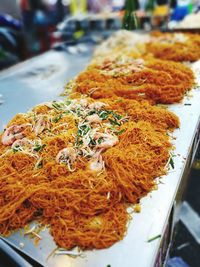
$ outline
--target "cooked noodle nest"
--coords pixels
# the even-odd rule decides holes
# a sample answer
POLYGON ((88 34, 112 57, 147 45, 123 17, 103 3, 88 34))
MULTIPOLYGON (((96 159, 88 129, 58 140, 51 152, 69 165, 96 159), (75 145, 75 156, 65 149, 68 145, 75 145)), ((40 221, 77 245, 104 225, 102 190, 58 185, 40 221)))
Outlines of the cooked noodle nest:
POLYGON ((26 113, 16 115, 8 124, 1 136, 0 149, 0 234, 8 235, 35 220, 44 225, 48 225, 57 245, 69 249, 78 246, 83 249, 105 248, 124 238, 127 230, 127 224, 131 217, 127 210, 130 205, 137 204, 143 196, 155 188, 155 179, 167 172, 167 164, 172 147, 168 133, 179 126, 179 121, 176 115, 169 111, 152 105, 147 101, 138 102, 134 100, 120 98, 104 99, 97 101, 87 97, 77 97, 76 93, 69 99, 41 104, 26 113))

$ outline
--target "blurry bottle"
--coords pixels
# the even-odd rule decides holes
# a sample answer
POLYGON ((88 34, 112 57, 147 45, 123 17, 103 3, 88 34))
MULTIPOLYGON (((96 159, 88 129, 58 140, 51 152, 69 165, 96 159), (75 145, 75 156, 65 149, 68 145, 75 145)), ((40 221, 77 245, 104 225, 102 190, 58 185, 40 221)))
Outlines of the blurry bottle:
POLYGON ((138 29, 139 27, 139 21, 137 17, 136 12, 138 10, 139 6, 138 0, 126 0, 125 5, 125 11, 122 23, 122 28, 127 30, 131 30, 138 29))
POLYGON ((155 6, 155 0, 147 0, 147 2, 145 6, 145 9, 146 13, 151 14, 152 14, 155 6))

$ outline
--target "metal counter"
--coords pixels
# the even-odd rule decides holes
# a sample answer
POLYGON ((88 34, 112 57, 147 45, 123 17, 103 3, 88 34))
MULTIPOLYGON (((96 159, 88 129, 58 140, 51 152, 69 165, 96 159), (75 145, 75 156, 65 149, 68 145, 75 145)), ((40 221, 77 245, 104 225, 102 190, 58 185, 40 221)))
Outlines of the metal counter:
MULTIPOLYGON (((109 265, 112 267, 146 267, 159 266, 160 249, 166 234, 169 224, 170 213, 173 217, 172 210, 178 191, 182 185, 182 177, 186 167, 186 160, 192 151, 193 142, 199 126, 200 108, 199 100, 200 98, 200 89, 197 88, 188 93, 193 96, 187 96, 181 104, 169 105, 169 109, 179 116, 181 123, 180 129, 175 130, 173 135, 176 139, 173 141, 176 148, 174 152, 175 156, 174 161, 175 169, 169 172, 166 176, 162 177, 162 183, 158 185, 158 190, 152 192, 142 199, 141 204, 142 209, 140 213, 133 214, 133 218, 129 225, 127 233, 124 239, 107 249, 87 251, 82 253, 81 257, 74 258, 66 255, 54 256, 48 257, 52 251, 56 248, 56 245, 47 231, 41 232, 42 239, 37 247, 32 241, 18 232, 5 239, 7 241, 45 266, 52 267, 106 267, 109 265), (151 238, 158 235, 162 237, 150 242, 146 242, 151 238), (20 248, 20 242, 24 244, 24 248, 20 248)), ((3 126, 17 113, 26 111, 35 105, 42 102, 58 98, 59 94, 62 90, 65 83, 81 71, 89 61, 90 55, 73 56, 63 52, 50 51, 33 59, 27 61, 5 71, 0 74, 0 94, 2 94, 5 102, 0 107, 0 126, 2 131, 3 126)), ((193 67, 198 75, 198 83, 200 86, 200 62, 195 62, 193 67)))
POLYGON ((88 63, 90 59, 90 54, 74 55, 64 52, 49 51, 49 52, 43 54, 16 65, 4 71, 0 72, 0 94, 2 94, 3 101, 6 101, 0 107, 0 130, 2 130, 3 125, 7 123, 16 113, 25 112, 36 104, 50 100, 56 99, 62 91, 66 82, 75 77, 88 63))

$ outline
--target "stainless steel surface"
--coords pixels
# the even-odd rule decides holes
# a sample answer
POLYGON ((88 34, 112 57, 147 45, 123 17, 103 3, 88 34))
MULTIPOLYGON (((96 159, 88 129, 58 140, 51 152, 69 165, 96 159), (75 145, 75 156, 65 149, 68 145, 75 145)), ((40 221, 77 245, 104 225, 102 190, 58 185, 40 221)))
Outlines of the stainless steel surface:
POLYGON ((11 258, 12 264, 14 264, 15 266, 22 267, 32 267, 31 264, 30 264, 22 257, 13 249, 4 241, 0 238, 0 253, 2 256, 2 251, 4 256, 9 257, 10 260, 11 258))
POLYGON ((35 105, 39 103, 57 98, 62 91, 64 86, 68 80, 76 76, 86 65, 89 62, 90 56, 82 54, 76 56, 63 52, 50 51, 40 56, 34 58, 23 63, 16 65, 5 71, 0 72, 0 93, 4 102, 0 107, 0 130, 2 130, 4 125, 18 112, 24 112, 35 105))
MULTIPOLYGON (((133 214, 133 219, 129 225, 126 237, 121 241, 107 249, 83 252, 81 257, 74 258, 66 255, 62 255, 51 257, 47 260, 48 255, 57 247, 46 230, 41 233, 42 239, 37 248, 31 240, 24 237, 22 233, 18 232, 7 238, 6 240, 14 245, 37 260, 45 266, 53 267, 105 267, 110 264, 113 267, 148 267, 153 266, 160 243, 160 238, 148 243, 147 240, 157 235, 164 233, 167 221, 178 189, 181 185, 181 180, 185 165, 186 159, 191 149, 192 144, 199 121, 200 109, 199 107, 200 89, 194 89, 191 91, 192 97, 185 97, 182 104, 171 105, 169 108, 173 111, 180 117, 181 125, 172 135, 177 138, 173 141, 176 147, 174 152, 177 156, 174 159, 175 169, 162 178, 162 184, 158 185, 158 190, 152 192, 141 200, 142 211, 138 214, 133 214), (20 242, 24 244, 24 248, 20 248, 20 242), (192 105, 184 105, 184 103, 189 103, 192 105)), ((17 113, 24 111, 38 103, 57 98, 67 80, 82 70, 90 58, 86 56, 73 56, 58 52, 49 52, 45 54, 1 74, 0 77, 0 92, 3 96, 5 103, 0 106, 0 122, 1 126, 7 123, 10 118, 17 113), (41 68, 45 69, 37 71, 41 68)), ((192 64, 198 76, 198 83, 200 86, 200 62, 192 64)))

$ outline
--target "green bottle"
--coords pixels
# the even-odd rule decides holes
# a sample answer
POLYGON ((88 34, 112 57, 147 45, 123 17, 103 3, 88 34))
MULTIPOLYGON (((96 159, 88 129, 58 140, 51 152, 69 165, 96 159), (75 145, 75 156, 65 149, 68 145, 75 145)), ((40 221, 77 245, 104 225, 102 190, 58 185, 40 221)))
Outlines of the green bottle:
POLYGON ((131 30, 138 29, 139 27, 139 22, 135 11, 139 8, 138 0, 126 0, 125 5, 125 12, 122 23, 122 28, 127 30, 131 30))
POLYGON ((145 7, 145 11, 151 13, 153 12, 155 3, 155 0, 148 0, 146 6, 145 7))

